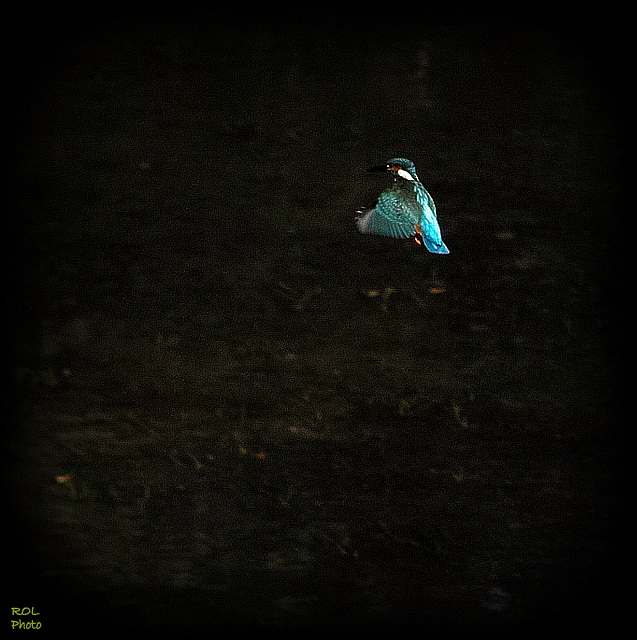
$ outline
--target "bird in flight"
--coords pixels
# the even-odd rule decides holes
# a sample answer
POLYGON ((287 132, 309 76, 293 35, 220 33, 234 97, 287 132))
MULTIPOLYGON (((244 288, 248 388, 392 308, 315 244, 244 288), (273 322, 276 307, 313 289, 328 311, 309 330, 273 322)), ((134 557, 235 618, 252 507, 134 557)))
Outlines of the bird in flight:
POLYGON ((392 158, 382 165, 369 168, 369 172, 388 171, 393 178, 391 187, 382 192, 375 206, 370 209, 360 210, 356 222, 359 231, 368 234, 375 234, 399 238, 407 238, 414 237, 417 243, 426 247, 430 252, 438 254, 448 254, 449 251, 442 239, 442 233, 437 219, 435 203, 418 178, 414 162, 404 158, 392 158))

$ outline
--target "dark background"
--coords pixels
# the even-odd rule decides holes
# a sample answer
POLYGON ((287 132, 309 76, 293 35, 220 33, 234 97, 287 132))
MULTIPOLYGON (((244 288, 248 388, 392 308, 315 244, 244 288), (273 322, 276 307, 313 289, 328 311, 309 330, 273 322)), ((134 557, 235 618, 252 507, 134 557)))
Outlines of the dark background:
POLYGON ((579 624, 607 629, 621 619, 625 599, 619 579, 624 451, 621 354, 627 349, 620 325, 624 295, 623 64, 626 41, 618 24, 602 18, 448 17, 393 8, 364 14, 222 16, 217 14, 76 18, 54 15, 18 21, 7 82, 13 117, 8 124, 8 366, 7 494, 13 543, 4 549, 12 568, 7 608, 34 606, 46 632, 72 637, 99 628, 216 636, 222 629, 326 630, 347 628, 436 630, 441 637, 579 624), (450 256, 434 256, 412 243, 358 235, 352 222, 356 208, 371 204, 387 183, 364 169, 396 155, 411 158, 436 202, 450 256))

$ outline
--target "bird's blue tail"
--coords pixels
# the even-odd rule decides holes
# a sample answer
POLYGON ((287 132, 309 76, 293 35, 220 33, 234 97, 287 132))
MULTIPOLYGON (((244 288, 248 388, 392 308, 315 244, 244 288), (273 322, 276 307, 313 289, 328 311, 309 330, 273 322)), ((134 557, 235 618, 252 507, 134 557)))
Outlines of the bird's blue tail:
POLYGON ((423 236, 424 245, 431 253, 440 254, 450 254, 449 250, 446 246, 442 240, 438 245, 426 237, 423 236))

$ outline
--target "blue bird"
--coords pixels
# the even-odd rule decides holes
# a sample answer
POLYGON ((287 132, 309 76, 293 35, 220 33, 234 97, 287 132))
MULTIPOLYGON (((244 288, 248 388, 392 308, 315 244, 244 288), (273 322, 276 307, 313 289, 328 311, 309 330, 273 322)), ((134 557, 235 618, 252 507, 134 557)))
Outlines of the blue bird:
POLYGON ((438 254, 448 254, 449 250, 444 243, 437 219, 434 201, 419 180, 414 163, 405 158, 392 158, 383 165, 370 168, 369 172, 386 171, 391 173, 393 180, 392 186, 381 193, 377 203, 372 209, 360 210, 356 223, 360 232, 402 238, 414 237, 417 243, 425 246, 430 252, 438 254))

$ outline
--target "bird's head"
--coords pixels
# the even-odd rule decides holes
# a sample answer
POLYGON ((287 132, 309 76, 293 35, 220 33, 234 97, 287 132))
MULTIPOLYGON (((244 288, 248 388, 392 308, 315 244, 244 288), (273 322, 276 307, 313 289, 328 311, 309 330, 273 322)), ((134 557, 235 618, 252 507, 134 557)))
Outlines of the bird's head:
POLYGON ((392 158, 382 165, 369 168, 368 171, 372 172, 387 171, 393 174, 394 178, 401 178, 408 181, 419 181, 414 163, 410 160, 403 158, 392 158))

